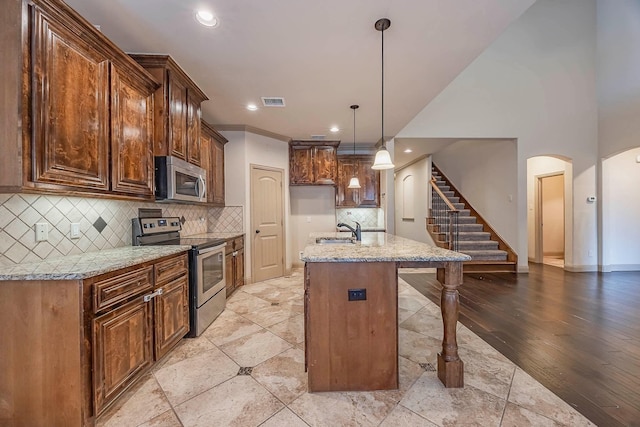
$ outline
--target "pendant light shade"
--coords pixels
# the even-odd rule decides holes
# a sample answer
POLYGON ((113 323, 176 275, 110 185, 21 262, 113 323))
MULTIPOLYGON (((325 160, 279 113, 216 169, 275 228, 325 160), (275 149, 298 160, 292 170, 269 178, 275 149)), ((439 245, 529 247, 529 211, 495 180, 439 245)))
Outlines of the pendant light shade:
POLYGON ((382 145, 378 151, 377 151, 372 169, 377 170, 391 169, 394 168, 394 164, 392 163, 390 154, 386 149, 384 137, 384 31, 390 27, 390 20, 386 18, 380 18, 374 25, 375 29, 381 32, 382 37, 381 50, 381 94, 382 92, 381 101, 381 137, 382 145))
POLYGON ((348 187, 350 189, 357 189, 361 188, 358 177, 357 176, 353 176, 350 180, 348 187))
POLYGON ((394 168, 394 165, 391 160, 390 154, 383 145, 376 153, 374 163, 371 168, 375 170, 381 170, 394 168))
MULTIPOLYGON (((357 176, 357 171, 354 167, 354 174, 352 178, 350 180, 349 184, 347 188, 352 189, 357 189, 361 188, 358 177, 357 176)), ((355 156, 355 113, 357 108, 358 110, 359 106, 360 105, 351 105, 350 107, 353 111, 353 123, 354 121, 353 128, 353 153, 355 156)))

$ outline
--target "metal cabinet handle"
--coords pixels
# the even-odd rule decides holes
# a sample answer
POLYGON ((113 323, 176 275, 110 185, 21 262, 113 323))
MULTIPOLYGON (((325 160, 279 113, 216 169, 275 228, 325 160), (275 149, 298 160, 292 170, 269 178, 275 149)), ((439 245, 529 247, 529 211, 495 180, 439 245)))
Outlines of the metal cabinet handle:
POLYGON ((163 289, 161 288, 150 294, 144 295, 143 300, 144 302, 148 302, 155 297, 163 294, 163 289))
POLYGON ((235 256, 233 257, 237 256, 238 252, 239 251, 235 251, 232 253, 232 256, 235 256))

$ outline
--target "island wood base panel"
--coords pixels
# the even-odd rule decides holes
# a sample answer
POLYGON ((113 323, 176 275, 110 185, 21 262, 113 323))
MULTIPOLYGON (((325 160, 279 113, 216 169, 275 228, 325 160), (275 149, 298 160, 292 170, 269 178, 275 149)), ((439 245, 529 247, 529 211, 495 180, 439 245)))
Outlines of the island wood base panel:
POLYGON ((309 391, 354 391, 398 389, 398 371, 397 272, 395 262, 305 263, 305 345, 309 391), (366 300, 348 301, 349 289, 366 289, 366 300))

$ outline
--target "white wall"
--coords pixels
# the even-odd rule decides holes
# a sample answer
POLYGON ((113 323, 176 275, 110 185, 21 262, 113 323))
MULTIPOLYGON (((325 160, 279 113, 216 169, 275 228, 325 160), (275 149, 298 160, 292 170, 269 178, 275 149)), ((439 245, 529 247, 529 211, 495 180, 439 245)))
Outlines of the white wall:
POLYGON ((640 193, 637 188, 639 164, 634 161, 638 153, 640 129, 640 53, 640 3, 636 0, 599 0, 597 4, 598 40, 598 74, 599 128, 599 152, 602 159, 600 198, 598 205, 600 209, 601 255, 601 271, 630 270, 640 270, 640 229, 637 225, 637 220, 640 216, 640 193))
POLYGON ((299 259, 299 252, 304 250, 310 232, 335 232, 337 226, 335 211, 335 190, 333 186, 290 186, 291 206, 291 223, 293 266, 302 267, 303 263, 299 259))
POLYGON ((395 234, 399 236, 434 245, 434 243, 426 230, 426 218, 429 214, 428 207, 429 185, 431 164, 429 156, 419 161, 395 172, 395 216, 396 220, 395 227, 395 234), (407 214, 403 212, 403 199, 410 198, 413 202, 413 221, 407 220, 403 217, 407 214), (410 195, 405 193, 406 187, 402 184, 410 175, 413 180, 413 190, 410 195))
POLYGON ((598 82, 599 124, 598 122, 600 157, 606 157, 639 146, 638 139, 640 132, 640 64, 640 3, 636 0, 597 0, 597 14, 598 32, 597 36, 598 82))
POLYGON ((519 257, 519 271, 526 271, 528 254, 527 240, 526 161, 532 156, 553 154, 573 159, 573 183, 575 203, 572 207, 574 222, 573 260, 567 260, 567 268, 577 270, 597 270, 597 257, 587 255, 597 250, 597 213, 594 205, 586 205, 586 197, 596 195, 597 133, 597 112, 595 82, 596 54, 596 0, 539 0, 516 21, 433 101, 418 114, 396 137, 512 138, 517 140, 517 212, 516 221, 517 235, 515 249, 519 257))
POLYGON ((604 218, 610 219, 606 223, 604 239, 602 271, 611 271, 640 270, 640 192, 637 187, 640 182, 640 163, 636 161, 640 158, 640 148, 636 148, 607 159, 603 162, 603 195, 602 199, 604 218))
POLYGON ((516 166, 517 162, 516 143, 512 140, 464 140, 455 142, 433 154, 433 161, 474 208, 512 249, 516 250, 518 240, 517 217, 517 202, 518 195, 516 166))
POLYGON ((248 282, 251 282, 252 250, 254 235, 251 228, 250 171, 251 164, 283 169, 284 226, 285 238, 285 269, 291 269, 291 239, 289 209, 289 196, 288 185, 289 181, 288 152, 288 144, 280 140, 244 131, 223 131, 222 133, 229 141, 225 146, 225 200, 227 205, 244 206, 244 230, 246 230, 245 245, 245 276, 248 282))

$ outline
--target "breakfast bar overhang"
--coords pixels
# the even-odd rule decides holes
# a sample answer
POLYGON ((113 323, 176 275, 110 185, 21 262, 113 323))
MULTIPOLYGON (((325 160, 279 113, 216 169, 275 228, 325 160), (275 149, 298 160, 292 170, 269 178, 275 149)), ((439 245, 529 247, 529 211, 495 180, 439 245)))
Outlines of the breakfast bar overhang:
POLYGON ((309 391, 356 391, 398 389, 398 268, 437 268, 437 279, 443 286, 441 297, 441 308, 444 330, 441 350, 437 358, 438 377, 445 387, 462 387, 464 383, 463 363, 458 354, 456 331, 459 309, 458 287, 463 281, 463 262, 471 258, 467 255, 385 233, 365 233, 360 242, 352 239, 349 233, 312 233, 301 258, 305 263, 305 364, 308 374, 309 391))

